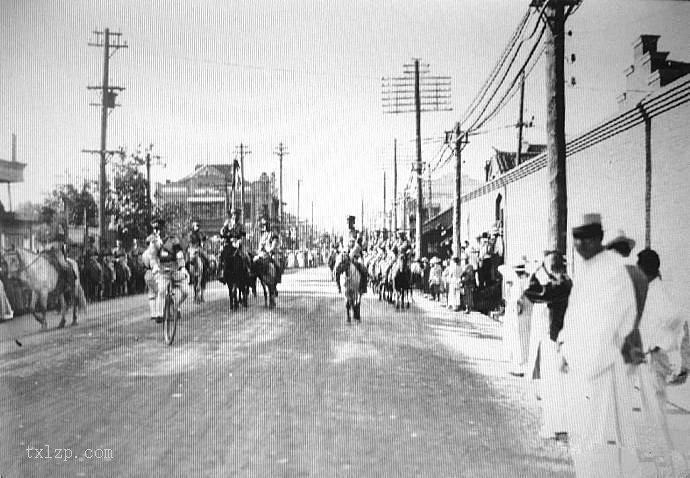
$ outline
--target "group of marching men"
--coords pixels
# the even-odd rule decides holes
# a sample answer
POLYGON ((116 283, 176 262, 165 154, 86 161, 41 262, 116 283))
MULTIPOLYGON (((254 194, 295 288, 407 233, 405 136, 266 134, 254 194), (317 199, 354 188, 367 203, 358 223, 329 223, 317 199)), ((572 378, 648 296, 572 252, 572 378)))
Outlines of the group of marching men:
MULTIPOLYGON (((185 258, 180 239, 173 235, 167 234, 165 220, 158 218, 151 221, 152 232, 147 239, 148 246, 141 256, 146 269, 145 278, 147 286, 151 320, 162 321, 167 285, 172 285, 174 294, 179 290, 180 297, 175 299, 177 311, 188 296, 189 273, 185 267, 185 258)), ((270 230, 269 223, 265 217, 261 221, 261 234, 258 253, 252 257, 243 247, 243 241, 246 236, 246 230, 240 219, 240 210, 232 210, 231 219, 226 220, 219 233, 225 244, 220 257, 221 268, 229 254, 237 254, 244 259, 246 266, 250 270, 252 262, 268 261, 273 263, 278 275, 277 282, 281 281, 282 270, 279 264, 280 240, 278 233, 270 230)), ((204 267, 208 268, 209 260, 204 251, 204 245, 206 238, 199 228, 199 224, 194 221, 188 240, 191 252, 198 253, 204 262, 204 267)), ((222 283, 226 278, 220 278, 222 283)))

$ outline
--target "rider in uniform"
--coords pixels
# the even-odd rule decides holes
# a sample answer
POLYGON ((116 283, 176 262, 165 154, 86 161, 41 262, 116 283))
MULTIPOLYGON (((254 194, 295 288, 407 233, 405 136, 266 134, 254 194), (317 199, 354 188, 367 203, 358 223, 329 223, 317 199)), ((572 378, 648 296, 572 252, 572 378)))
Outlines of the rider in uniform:
POLYGON ((336 270, 336 283, 340 294, 342 292, 339 278, 342 273, 349 274, 349 267, 350 261, 356 267, 360 274, 360 293, 365 293, 367 288, 367 273, 366 268, 362 262, 362 247, 360 242, 355 238, 356 236, 354 230, 351 230, 350 237, 348 243, 347 248, 343 248, 343 257, 336 270))
POLYGON ((131 277, 131 270, 128 264, 127 260, 128 256, 121 239, 116 239, 116 246, 111 250, 112 254, 115 261, 118 261, 125 271, 126 273, 126 277, 131 277))
POLYGON ((278 234, 269 230, 269 224, 267 218, 262 218, 260 222, 261 228, 261 237, 259 243, 259 248, 257 256, 254 259, 254 263, 258 262, 263 258, 267 258, 275 267, 277 276, 276 279, 277 284, 281 282, 282 274, 283 271, 278 259, 280 251, 280 240, 278 234))
MULTIPOLYGON (((232 212, 231 219, 226 220, 220 231, 220 237, 224 240, 225 244, 221 252, 221 264, 225 264, 226 259, 226 255, 229 251, 229 246, 235 249, 235 253, 239 255, 243 258, 248 268, 249 267, 250 261, 242 246, 243 244, 243 240, 246 236, 246 231, 240 220, 240 209, 233 209, 232 212)), ((224 281, 222 277, 219 280, 223 283, 224 281)))
POLYGON ((158 322, 162 322, 166 291, 169 282, 172 281, 173 288, 180 291, 181 297, 176 305, 178 309, 187 297, 186 290, 180 287, 184 279, 184 275, 180 269, 184 269, 184 256, 180 242, 177 237, 166 234, 164 219, 155 219, 151 224, 154 233, 149 237, 149 247, 145 253, 148 257, 148 262, 151 274, 151 278, 155 281, 156 291, 155 295, 149 293, 149 303, 151 307, 152 295, 155 302, 155 313, 153 317, 158 322))
POLYGON ((190 246, 196 248, 197 252, 201 258, 204 264, 204 268, 208 271, 209 264, 209 260, 204 249, 204 245, 206 241, 206 237, 200 230, 198 222, 194 221, 192 224, 192 229, 188 236, 188 241, 190 246))

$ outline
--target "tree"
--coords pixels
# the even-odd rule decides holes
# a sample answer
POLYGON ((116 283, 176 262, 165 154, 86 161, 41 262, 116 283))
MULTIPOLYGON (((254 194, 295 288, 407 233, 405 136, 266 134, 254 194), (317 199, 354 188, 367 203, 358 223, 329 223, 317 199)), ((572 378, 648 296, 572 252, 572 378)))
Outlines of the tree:
POLYGON ((50 197, 45 200, 44 205, 56 211, 64 211, 64 215, 69 224, 80 226, 84 225, 84 214, 86 213, 87 224, 95 227, 97 219, 97 206, 94 198, 90 190, 93 186, 93 182, 85 182, 80 191, 72 184, 65 184, 60 186, 53 190, 50 197))
POLYGON ((114 223, 118 225, 118 234, 126 241, 136 238, 142 238, 146 235, 149 219, 149 206, 147 194, 147 182, 143 172, 139 169, 146 161, 140 149, 129 155, 123 150, 122 154, 113 163, 115 173, 113 182, 106 200, 105 214, 112 216, 114 223))

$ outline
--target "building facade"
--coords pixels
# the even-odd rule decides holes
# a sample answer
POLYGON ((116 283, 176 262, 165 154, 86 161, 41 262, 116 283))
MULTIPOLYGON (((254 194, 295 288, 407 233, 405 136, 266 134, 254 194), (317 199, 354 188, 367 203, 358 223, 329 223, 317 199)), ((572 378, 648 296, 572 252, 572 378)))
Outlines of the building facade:
POLYGON ((258 222, 261 217, 267 217, 272 223, 276 223, 279 214, 275 175, 263 173, 254 181, 247 181, 242 185, 238 177, 234 187, 234 167, 230 164, 211 164, 207 165, 197 165, 192 173, 177 181, 156 184, 156 200, 159 207, 168 204, 176 204, 187 222, 196 221, 200 224, 200 228, 209 238, 217 234, 233 209, 243 210, 244 221, 250 237, 256 235, 258 222), (241 187, 244 187, 244 204, 241 204, 241 187))

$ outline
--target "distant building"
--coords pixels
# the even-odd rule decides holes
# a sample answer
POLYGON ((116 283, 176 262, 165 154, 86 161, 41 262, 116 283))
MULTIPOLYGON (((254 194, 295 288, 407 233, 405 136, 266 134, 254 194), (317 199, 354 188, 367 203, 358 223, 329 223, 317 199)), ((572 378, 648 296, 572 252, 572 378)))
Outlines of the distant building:
POLYGON ((259 219, 263 216, 267 216, 272 223, 276 223, 279 214, 275 175, 262 173, 256 181, 245 181, 244 188, 245 203, 241 205, 241 194, 238 174, 234 197, 234 204, 232 204, 233 190, 233 166, 229 164, 215 164, 203 165, 196 165, 193 172, 177 181, 156 184, 156 199, 159 206, 168 203, 177 203, 189 221, 199 221, 200 229, 209 237, 218 233, 233 208, 241 208, 244 212, 244 220, 250 235, 254 234, 259 219))
MULTIPOLYGON (((502 151, 494 148, 494 154, 485 162, 485 181, 489 182, 506 173, 517 166, 517 152, 502 151)), ((520 164, 530 160, 542 154, 546 149, 546 145, 523 143, 520 155, 520 164)))

